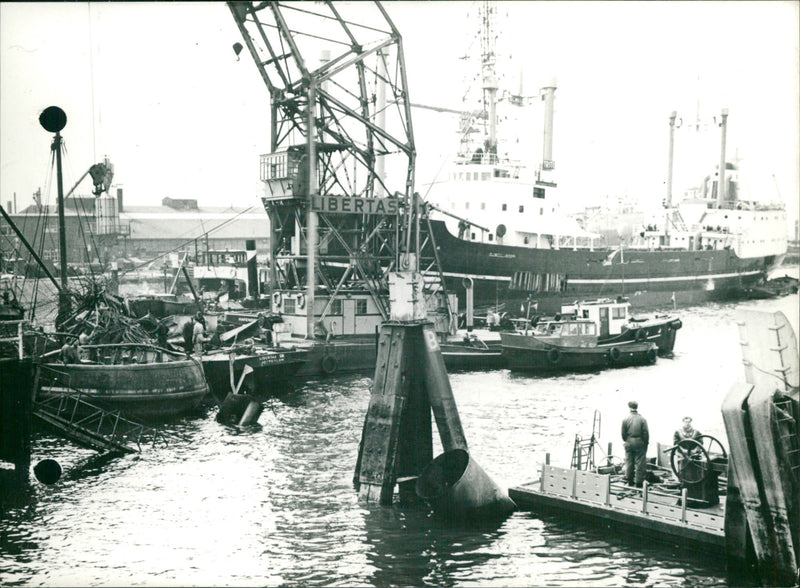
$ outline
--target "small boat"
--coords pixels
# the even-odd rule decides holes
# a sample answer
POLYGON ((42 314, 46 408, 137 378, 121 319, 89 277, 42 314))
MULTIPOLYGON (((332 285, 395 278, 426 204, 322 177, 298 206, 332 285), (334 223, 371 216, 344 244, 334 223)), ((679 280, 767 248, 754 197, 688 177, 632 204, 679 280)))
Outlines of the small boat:
POLYGON ((39 383, 37 400, 47 400, 56 395, 82 395, 84 400, 107 410, 117 410, 126 417, 137 418, 169 417, 184 413, 198 407, 209 391, 200 362, 195 358, 147 344, 113 344, 85 345, 81 350, 84 356, 78 363, 65 363, 59 360, 61 351, 54 351, 42 356, 37 375, 39 383))
POLYGON ((252 344, 238 344, 224 348, 211 350, 201 356, 201 360, 206 378, 215 397, 222 401, 231 390, 247 391, 253 393, 262 393, 270 391, 271 387, 294 376, 307 361, 309 357, 309 350, 292 347, 283 348, 251 343, 252 344), (252 369, 246 370, 251 374, 240 385, 239 381, 246 366, 252 369))
POLYGON ((485 333, 467 333, 460 338, 450 337, 445 341, 439 344, 446 368, 451 371, 462 370, 498 369, 505 367, 507 361, 503 356, 500 338, 492 338, 484 337, 485 333))
POLYGON ((588 370, 651 364, 655 362, 657 357, 657 344, 649 341, 628 340, 612 344, 599 345, 596 323, 589 319, 570 318, 557 320, 540 322, 532 329, 521 332, 500 332, 502 352, 510 369, 524 371, 588 370))
POLYGON ((635 318, 630 311, 630 303, 627 298, 621 297, 615 299, 606 298, 579 302, 561 306, 561 315, 592 320, 598 327, 598 346, 614 346, 633 341, 648 341, 656 343, 660 355, 668 354, 673 351, 676 337, 676 331, 682 327, 682 322, 679 318, 666 314, 657 314, 635 318))

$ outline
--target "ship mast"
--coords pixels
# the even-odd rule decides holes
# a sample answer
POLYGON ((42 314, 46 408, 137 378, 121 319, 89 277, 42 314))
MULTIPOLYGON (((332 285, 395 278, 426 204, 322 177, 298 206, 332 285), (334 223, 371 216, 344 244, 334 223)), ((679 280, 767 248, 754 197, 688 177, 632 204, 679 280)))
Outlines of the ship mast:
POLYGON ((498 82, 496 72, 495 26, 496 6, 487 0, 483 5, 481 12, 481 59, 484 108, 488 111, 489 129, 486 147, 487 153, 497 154, 497 140, 496 117, 498 82))
POLYGON ((62 174, 62 161, 61 154, 62 138, 60 132, 66 126, 67 117, 64 111, 56 106, 50 106, 41 113, 39 119, 40 125, 47 131, 55 134, 51 148, 54 154, 56 163, 57 181, 58 209, 59 248, 60 258, 60 276, 61 288, 59 292, 59 307, 56 322, 56 329, 58 329, 62 320, 70 313, 71 305, 68 293, 67 260, 64 201, 62 174))

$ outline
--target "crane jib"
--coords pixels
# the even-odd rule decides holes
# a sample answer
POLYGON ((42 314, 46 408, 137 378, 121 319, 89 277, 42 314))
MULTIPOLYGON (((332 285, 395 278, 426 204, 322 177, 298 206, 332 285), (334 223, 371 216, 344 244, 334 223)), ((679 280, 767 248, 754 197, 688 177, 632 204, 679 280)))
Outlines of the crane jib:
POLYGON ((318 212, 327 213, 371 214, 394 215, 398 214, 399 204, 398 198, 370 198, 335 196, 312 196, 311 201, 311 210, 318 212))

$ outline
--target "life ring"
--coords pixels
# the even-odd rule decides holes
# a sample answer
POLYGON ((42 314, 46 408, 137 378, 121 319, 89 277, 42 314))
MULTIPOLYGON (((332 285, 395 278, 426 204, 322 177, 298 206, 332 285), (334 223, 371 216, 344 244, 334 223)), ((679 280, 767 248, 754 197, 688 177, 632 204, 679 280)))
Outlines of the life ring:
POLYGON ((609 352, 609 356, 610 358, 613 362, 617 362, 620 359, 621 353, 618 347, 612 347, 609 352))
POLYGON ((646 356, 647 359, 650 364, 656 363, 657 355, 656 349, 652 348, 647 351, 646 356))
POLYGON ((559 363, 562 355, 560 350, 555 348, 551 348, 548 352, 547 357, 549 362, 554 365, 559 363))
POLYGON ((336 358, 331 355, 327 355, 329 356, 324 357, 321 364, 322 369, 325 374, 329 375, 335 372, 338 366, 336 358))
POLYGON ((282 297, 280 292, 274 292, 272 295, 272 301, 273 307, 279 307, 282 301, 282 297))
POLYGON ((305 306, 306 301, 305 296, 305 295, 301 293, 297 295, 297 304, 298 308, 303 309, 305 306))
POLYGON ((646 330, 642 328, 638 328, 635 333, 635 337, 636 341, 642 342, 646 340, 647 339, 647 335, 646 330))
POLYGON ((561 314, 555 314, 554 319, 556 321, 560 321, 562 317, 561 318, 561 314))

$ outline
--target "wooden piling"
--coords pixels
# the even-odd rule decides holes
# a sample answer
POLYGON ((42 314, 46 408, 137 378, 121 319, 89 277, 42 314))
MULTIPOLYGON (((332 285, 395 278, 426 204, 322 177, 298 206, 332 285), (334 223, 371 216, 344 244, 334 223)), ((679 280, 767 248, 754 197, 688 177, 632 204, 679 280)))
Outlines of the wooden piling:
POLYGON ((382 325, 379 340, 375 374, 357 462, 356 481, 360 497, 368 501, 378 500, 382 504, 390 504, 397 476, 395 468, 401 420, 409 396, 410 380, 407 373, 413 350, 411 345, 413 337, 409 336, 410 328, 406 325, 386 322, 382 325))
POLYGON ((434 415, 444 451, 468 448, 432 322, 392 321, 383 324, 380 331, 375 375, 368 409, 363 428, 354 481, 360 497, 369 501, 377 500, 382 504, 390 504, 398 477, 408 481, 420 475, 433 458, 432 426, 431 413, 434 415))

